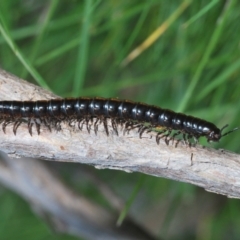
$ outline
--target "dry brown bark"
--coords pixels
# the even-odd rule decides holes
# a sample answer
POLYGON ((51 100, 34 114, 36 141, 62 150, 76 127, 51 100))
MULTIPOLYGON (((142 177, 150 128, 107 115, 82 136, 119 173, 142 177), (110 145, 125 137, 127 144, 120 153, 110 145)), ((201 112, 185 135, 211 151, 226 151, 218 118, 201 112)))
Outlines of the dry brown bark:
MULTIPOLYGON (((151 139, 149 134, 144 134, 142 139, 139 138, 138 132, 133 130, 128 134, 123 134, 121 130, 118 137, 112 130, 108 138, 102 126, 100 126, 97 136, 92 132, 89 134, 85 128, 82 131, 74 129, 66 124, 62 124, 62 130, 58 132, 54 131, 50 132, 46 128, 42 128, 40 136, 34 131, 32 136, 29 135, 26 125, 22 124, 19 128, 16 137, 12 131, 12 127, 8 125, 6 135, 1 131, 1 136, 0 149, 6 153, 12 158, 21 157, 41 158, 47 160, 55 161, 78 162, 93 165, 97 168, 101 169, 105 168, 114 169, 130 172, 136 171, 159 177, 163 177, 179 181, 191 183, 204 188, 209 191, 237 198, 240 197, 240 159, 239 155, 223 150, 218 150, 207 148, 201 146, 191 147, 181 144, 176 148, 172 145, 167 146, 163 140, 158 146, 153 135, 151 139)), ((58 97, 41 88, 1 71, 0 74, 0 89, 1 91, 0 100, 30 100, 49 99, 58 97)))
MULTIPOLYGON (((30 204, 34 211, 52 225, 55 230, 88 239, 144 239, 148 240, 155 239, 149 233, 140 226, 132 219, 126 219, 120 227, 116 226, 118 216, 118 212, 123 206, 123 202, 106 186, 102 183, 97 182, 103 194, 110 202, 115 210, 114 212, 107 210, 81 195, 75 193, 67 186, 62 183, 61 179, 57 176, 42 162, 36 159, 26 157, 33 157, 57 161, 54 156, 53 149, 56 147, 65 152, 67 150, 65 144, 58 144, 49 137, 57 134, 55 133, 49 133, 45 128, 40 136, 35 135, 29 138, 29 134, 24 123, 19 129, 15 137, 12 131, 12 126, 9 126, 6 134, 0 131, 0 183, 16 192, 20 195, 30 204), (51 148, 46 148, 48 144, 51 148), (44 157, 46 153, 49 157, 44 157)), ((56 96, 38 87, 21 80, 0 69, 0 81, 1 99, 27 100, 28 99, 49 99, 56 96)), ((63 133, 67 130, 63 129, 63 133)), ((62 158, 58 160, 64 161, 62 158)))
MULTIPOLYGON (((47 128, 42 127, 40 136, 33 130, 33 136, 29 135, 26 125, 22 124, 18 129, 16 137, 12 131, 12 127, 8 125, 6 135, 1 131, 1 136, 0 149, 12 158, 25 157, 37 158, 54 161, 77 162, 92 165, 100 169, 106 168, 132 172, 136 171, 159 177, 163 177, 179 181, 186 182, 202 187, 209 191, 237 198, 240 198, 240 159, 239 155, 223 150, 217 150, 200 146, 194 147, 190 147, 180 143, 176 149, 174 145, 167 146, 164 141, 160 141, 159 145, 156 144, 154 133, 150 134, 144 134, 142 139, 139 138, 138 132, 133 130, 128 134, 124 134, 120 131, 118 137, 112 130, 108 138, 103 128, 101 125, 97 135, 92 132, 89 134, 85 128, 81 131, 77 129, 74 129, 66 124, 62 124, 62 130, 57 132, 55 131, 50 132, 47 128)), ((0 71, 0 100, 35 100, 57 98, 52 93, 9 74, 4 71, 0 71)))

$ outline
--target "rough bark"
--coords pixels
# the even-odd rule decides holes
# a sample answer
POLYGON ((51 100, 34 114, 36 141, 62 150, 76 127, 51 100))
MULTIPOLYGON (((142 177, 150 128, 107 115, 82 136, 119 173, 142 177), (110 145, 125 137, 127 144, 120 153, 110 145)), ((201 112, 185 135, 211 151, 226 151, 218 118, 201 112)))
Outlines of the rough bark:
MULTIPOLYGON (((237 198, 240 198, 240 159, 239 155, 223 150, 217 150, 200 146, 190 147, 180 143, 176 149, 174 145, 167 146, 164 141, 160 141, 159 145, 156 144, 154 133, 148 134, 144 134, 142 139, 139 138, 138 132, 133 130, 128 134, 124 135, 121 130, 118 137, 112 130, 108 138, 102 126, 99 126, 99 130, 96 136, 93 131, 89 134, 85 128, 81 131, 77 129, 74 129, 66 124, 62 124, 62 130, 57 132, 55 131, 50 132, 47 128, 42 127, 40 136, 33 130, 33 136, 29 135, 26 125, 22 124, 18 129, 16 137, 13 133, 11 125, 8 126, 6 134, 0 132, 1 137, 0 150, 8 154, 10 158, 26 157, 37 158, 54 161, 77 162, 92 165, 100 169, 107 168, 112 169, 116 169, 128 172, 141 172, 150 175, 167 178, 179 181, 186 182, 202 187, 209 191, 237 198)), ((49 99, 57 97, 51 93, 38 87, 13 76, 3 71, 0 71, 0 100, 32 100, 49 99)))
POLYGON ((42 162, 35 159, 26 159, 22 158, 18 159, 9 159, 5 154, 0 154, 0 182, 20 195, 30 204, 34 211, 52 226, 57 232, 62 232, 81 237, 85 239, 134 239, 153 240, 154 238, 137 225, 131 219, 126 219, 121 227, 116 227, 117 215, 97 205, 78 193, 77 195, 70 189, 62 183, 60 179, 48 169, 42 162))
MULTIPOLYGON (((21 131, 27 131, 26 126, 21 126, 15 139, 17 144, 10 143, 7 136, 13 135, 10 125, 9 132, 5 135, 1 130, 0 147, 0 182, 20 195, 30 204, 34 211, 48 222, 55 230, 88 239, 136 239, 151 240, 155 239, 132 219, 127 218, 120 227, 116 226, 118 215, 117 211, 122 211, 123 203, 107 186, 102 183, 98 182, 96 186, 100 185, 100 189, 116 211, 107 210, 89 200, 80 194, 74 193, 68 186, 64 185, 59 177, 50 170, 40 161, 36 159, 21 157, 24 156, 32 156, 26 153, 22 145, 18 138, 21 131), (9 152, 10 159, 6 153, 6 148, 1 146, 9 146, 12 152, 16 146, 16 153, 9 152), (20 148, 17 146, 20 142, 20 148)), ((56 96, 38 87, 21 80, 1 70, 0 71, 0 81, 1 99, 12 99, 16 100, 37 99, 49 99, 56 96)), ((22 142, 25 142, 25 135, 22 135, 22 142)), ((49 139, 49 144, 52 144, 53 139, 49 139)), ((30 143, 31 151, 35 149, 30 143)), ((38 156, 44 157, 44 153, 38 156)), ((38 140, 34 144, 39 144, 38 140)), ((30 135, 26 132, 26 136, 30 135)))

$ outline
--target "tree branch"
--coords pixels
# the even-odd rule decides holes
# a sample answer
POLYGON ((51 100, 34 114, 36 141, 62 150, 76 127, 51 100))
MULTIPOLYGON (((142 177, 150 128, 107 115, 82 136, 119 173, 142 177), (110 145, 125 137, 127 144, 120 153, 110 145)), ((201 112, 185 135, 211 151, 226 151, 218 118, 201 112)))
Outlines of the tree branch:
POLYGON ((126 219, 121 227, 116 227, 117 215, 97 205, 79 194, 75 194, 72 190, 65 186, 57 176, 47 169, 47 167, 41 162, 35 159, 10 159, 5 155, 0 153, 0 182, 20 195, 27 200, 35 212, 43 218, 58 231, 85 238, 86 239, 131 239, 154 240, 154 238, 130 219, 126 219))
MULTIPOLYGON (((33 137, 29 135, 26 125, 22 124, 18 129, 16 137, 13 133, 11 124, 8 126, 6 133, 0 132, 1 138, 0 149, 6 153, 12 158, 21 157, 26 157, 39 158, 54 161, 77 162, 92 165, 100 169, 104 168, 117 169, 129 172, 135 171, 159 177, 163 177, 193 184, 204 188, 209 191, 237 198, 240 198, 240 156, 226 151, 200 147, 190 147, 180 143, 176 149, 174 144, 167 146, 164 141, 160 141, 159 145, 156 144, 154 133, 148 134, 144 134, 141 140, 137 131, 132 130, 129 134, 123 135, 122 130, 117 137, 110 128, 110 137, 106 136, 103 126, 99 125, 99 130, 96 136, 93 131, 89 134, 85 128, 81 131, 64 124, 61 131, 50 131, 44 127, 41 128, 41 134, 37 135, 37 131, 33 131, 33 137)), ((32 100, 49 99, 58 97, 49 92, 9 74, 0 69, 0 100, 32 100)))

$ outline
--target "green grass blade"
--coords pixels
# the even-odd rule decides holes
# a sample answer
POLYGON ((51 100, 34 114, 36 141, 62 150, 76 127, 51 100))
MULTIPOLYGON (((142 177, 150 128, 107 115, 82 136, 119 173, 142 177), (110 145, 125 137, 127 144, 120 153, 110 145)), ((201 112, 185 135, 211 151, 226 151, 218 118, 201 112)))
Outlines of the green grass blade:
POLYGON ((186 108, 189 101, 193 94, 194 90, 196 86, 199 81, 203 71, 209 60, 212 53, 216 46, 222 32, 224 24, 232 7, 234 6, 234 0, 228 2, 226 6, 225 6, 222 14, 217 21, 215 31, 214 31, 209 43, 203 56, 196 70, 195 74, 192 79, 186 92, 185 96, 181 102, 180 107, 179 105, 178 109, 179 112, 183 112, 186 108))
MULTIPOLYGON (((48 9, 48 11, 44 20, 43 23, 40 24, 40 29, 38 32, 37 38, 36 38, 34 43, 32 49, 29 59, 30 62, 33 63, 37 55, 42 41, 46 32, 47 28, 49 25, 50 20, 52 17, 58 4, 58 0, 51 0, 50 2, 50 6, 48 9)), ((27 76, 27 72, 25 68, 21 74, 22 78, 26 78, 27 76)))
POLYGON ((121 225, 129 210, 133 202, 136 197, 136 196, 141 188, 144 182, 145 176, 143 175, 141 175, 139 180, 134 189, 132 192, 132 193, 120 215, 117 221, 117 226, 121 226, 121 225))
POLYGON ((35 61, 35 65, 39 67, 40 66, 50 61, 59 57, 64 54, 68 51, 79 45, 79 38, 78 38, 70 41, 64 45, 60 48, 57 48, 51 51, 39 58, 35 61))
POLYGON ((210 9, 214 7, 214 5, 218 3, 220 1, 218 0, 214 0, 212 1, 208 4, 201 10, 195 15, 182 25, 184 26, 182 27, 187 27, 193 23, 197 20, 202 16, 207 13, 210 9))
POLYGON ((32 67, 30 63, 23 55, 15 44, 12 40, 7 30, 5 30, 4 26, 3 28, 4 24, 2 24, 3 20, 0 12, 0 21, 1 19, 0 26, 0 31, 7 43, 14 53, 19 60, 24 66, 28 71, 34 78, 39 85, 47 89, 49 89, 48 85, 46 83, 39 73, 32 67))
POLYGON ((149 11, 150 6, 152 1, 149 1, 147 5, 142 12, 140 17, 137 23, 137 24, 133 30, 127 42, 124 47, 119 54, 119 57, 117 61, 118 65, 122 61, 124 57, 131 47, 140 31, 145 20, 149 11))
POLYGON ((196 97, 195 101, 198 102, 202 100, 205 97, 212 91, 218 87, 228 79, 235 71, 239 70, 240 66, 240 59, 233 64, 228 67, 225 71, 221 73, 219 77, 218 77, 207 85, 202 92, 199 93, 196 97))
POLYGON ((82 30, 79 40, 79 46, 77 63, 76 68, 75 77, 73 87, 73 93, 74 97, 79 95, 79 91, 82 89, 84 82, 87 65, 89 41, 89 30, 91 19, 92 2, 92 0, 85 0, 85 6, 83 19, 84 19, 83 23, 82 30))

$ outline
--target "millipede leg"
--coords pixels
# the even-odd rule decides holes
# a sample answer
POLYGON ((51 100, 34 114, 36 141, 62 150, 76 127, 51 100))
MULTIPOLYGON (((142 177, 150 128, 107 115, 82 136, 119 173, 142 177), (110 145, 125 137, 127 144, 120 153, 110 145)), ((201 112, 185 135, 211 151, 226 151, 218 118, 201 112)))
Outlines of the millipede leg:
POLYGON ((23 122, 19 119, 14 123, 13 127, 13 131, 14 135, 16 135, 17 129, 21 124, 23 122))
POLYGON ((165 141, 166 145, 169 145, 169 141, 171 140, 168 140, 169 135, 170 137, 171 131, 170 129, 169 132, 164 135, 163 136, 163 137, 165 141))
POLYGON ((193 136, 189 134, 188 133, 187 139, 187 143, 190 148, 191 148, 192 144, 191 141, 190 141, 193 136))
POLYGON ((133 122, 126 122, 124 132, 125 135, 126 131, 128 135, 130 131, 136 128, 140 128, 140 130, 143 125, 142 123, 138 124, 134 124, 133 122))
MULTIPOLYGON (((149 128, 148 129, 146 132, 147 134, 151 132, 153 131, 151 130, 153 129, 149 128)), ((152 135, 150 135, 150 139, 152 139, 152 135)))
POLYGON ((75 119, 71 119, 68 123, 68 124, 70 127, 74 127, 75 126, 75 122, 76 120, 75 119))
POLYGON ((51 127, 47 119, 45 118, 43 118, 42 121, 44 124, 49 130, 51 133, 51 127))
POLYGON ((40 134, 40 125, 41 127, 40 123, 39 123, 35 120, 36 129, 38 134, 39 136, 40 134))
POLYGON ((97 135, 98 127, 98 123, 100 119, 98 117, 94 123, 94 129, 95 135, 97 135))
POLYGON ((31 119, 29 119, 28 122, 28 127, 29 133, 32 137, 32 130, 33 122, 32 124, 31 119))
POLYGON ((181 135, 181 131, 178 131, 172 135, 169 140, 169 143, 172 139, 172 145, 174 142, 175 137, 179 135, 180 133, 181 135))
POLYGON ((47 123, 47 124, 53 128, 57 131, 60 131, 61 129, 61 122, 65 120, 63 119, 61 120, 60 118, 56 118, 54 117, 53 119, 49 119, 47 123))
POLYGON ((129 129, 128 127, 128 135, 130 131, 138 127, 138 123, 136 126, 136 123, 135 125, 133 121, 132 124, 131 124, 129 129))
POLYGON ((89 134, 90 134, 90 130, 89 119, 87 119, 86 122, 86 127, 89 134))
POLYGON ((5 134, 6 134, 6 126, 12 122, 10 119, 6 119, 3 123, 2 125, 2 129, 5 134))
POLYGON ((162 133, 163 132, 159 133, 161 132, 157 133, 156 137, 156 141, 158 145, 160 142, 161 137, 160 136, 162 133))
POLYGON ((131 129, 132 130, 138 128, 138 131, 139 133, 144 126, 144 124, 140 123, 138 124, 133 124, 133 125, 131 129))
POLYGON ((116 134, 117 136, 118 134, 117 123, 115 119, 111 119, 111 122, 113 130, 116 134))
POLYGON ((132 124, 132 122, 126 122, 124 127, 123 134, 124 136, 127 131, 129 133, 130 130, 129 127, 131 128, 132 124))
POLYGON ((197 136, 193 136, 194 142, 194 146, 195 148, 198 143, 199 137, 197 136))
POLYGON ((61 121, 59 120, 55 120, 57 121, 53 124, 56 126, 54 126, 58 132, 59 131, 61 130, 61 121))
POLYGON ((86 124, 86 128, 89 134, 90 134, 91 125, 89 124, 90 120, 92 123, 92 119, 88 117, 85 119, 86 124))
POLYGON ((176 142, 175 147, 176 149, 178 145, 182 140, 181 139, 177 139, 176 142))
POLYGON ((186 146, 187 144, 186 135, 187 134, 183 133, 183 140, 185 144, 186 146))
POLYGON ((143 127, 139 129, 139 137, 142 138, 142 134, 145 133, 143 132, 149 129, 149 127, 147 126, 143 126, 143 127))
POLYGON ((109 136, 109 133, 107 123, 107 119, 105 118, 103 118, 103 123, 105 131, 107 136, 109 136))
POLYGON ((118 125, 119 123, 122 129, 124 128, 124 123, 125 125, 126 121, 122 119, 117 119, 116 122, 118 125))
MULTIPOLYGON (((165 136, 165 138, 170 135, 167 133, 168 134, 163 134, 167 132, 166 131, 162 131, 164 132, 159 132, 156 136, 156 141, 158 145, 160 143, 160 139, 164 138, 165 136)), ((166 138, 165 140, 166 144, 168 145, 167 141, 166 143, 166 138)))
POLYGON ((118 133, 118 126, 120 126, 120 130, 124 132, 123 133, 124 135, 125 121, 123 119, 115 118, 114 121, 116 125, 116 129, 118 133))
POLYGON ((82 118, 78 119, 77 118, 78 126, 79 130, 82 130, 83 129, 84 119, 82 118))
POLYGON ((164 140, 167 146, 168 144, 169 146, 169 142, 168 138, 170 135, 172 131, 169 129, 165 129, 167 130, 162 133, 165 135, 163 135, 159 137, 159 142, 161 138, 164 138, 164 140), (166 134, 164 134, 165 132, 166 134))

